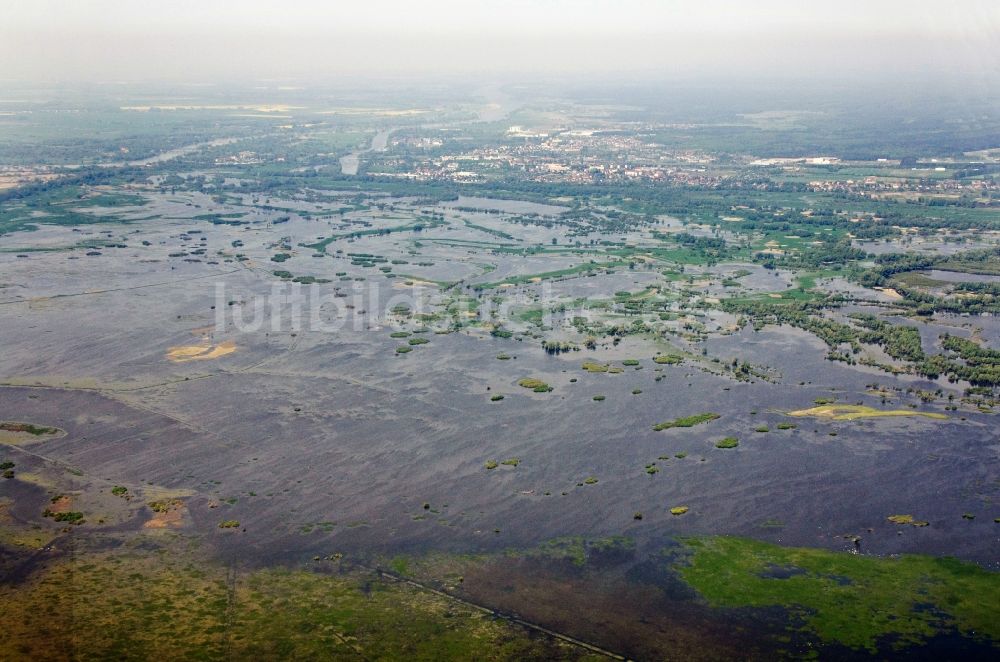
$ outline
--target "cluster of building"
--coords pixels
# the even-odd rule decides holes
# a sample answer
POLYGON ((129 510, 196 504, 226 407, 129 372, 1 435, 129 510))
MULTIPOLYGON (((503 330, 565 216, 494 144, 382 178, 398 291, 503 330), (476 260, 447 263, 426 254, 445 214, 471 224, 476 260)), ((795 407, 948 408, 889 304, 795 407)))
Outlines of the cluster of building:
MULTIPOLYGON (((708 178, 705 167, 716 159, 705 152, 690 149, 670 150, 631 133, 593 130, 561 130, 548 133, 526 131, 520 126, 512 126, 507 133, 508 143, 477 147, 455 153, 435 154, 422 158, 385 157, 369 169, 369 174, 421 180, 483 181, 515 176, 528 181, 584 184, 613 181, 639 180, 657 182, 701 183, 708 178)), ((392 144, 410 148, 443 147, 444 140, 423 137, 401 137, 392 144)))
MULTIPOLYGON (((237 153, 215 158, 215 165, 255 165, 263 163, 263 159, 254 151, 248 151, 244 150, 237 153)), ((278 159, 283 161, 285 159, 278 159)))
POLYGON ((940 198, 970 198, 986 200, 1000 198, 1000 184, 990 179, 955 179, 951 178, 931 179, 924 178, 902 179, 895 177, 884 177, 870 176, 859 179, 809 181, 808 186, 811 191, 841 193, 874 199, 911 197, 940 198))
POLYGON ((974 179, 949 177, 948 172, 958 166, 935 163, 907 168, 898 160, 880 159, 876 162, 855 163, 828 156, 759 159, 751 156, 715 155, 703 150, 667 147, 650 139, 658 127, 652 126, 615 129, 565 129, 529 130, 522 126, 510 126, 502 143, 460 149, 443 137, 403 136, 393 139, 393 147, 404 147, 404 154, 385 155, 370 165, 368 174, 424 181, 478 182, 514 179, 544 183, 580 184, 642 182, 705 188, 738 188, 766 191, 795 186, 817 192, 841 193, 873 198, 912 195, 973 198, 989 202, 1000 196, 997 180, 989 177, 974 179), (818 170, 855 166, 869 168, 873 165, 885 175, 840 179, 835 172, 806 182, 808 176, 816 176, 818 170))

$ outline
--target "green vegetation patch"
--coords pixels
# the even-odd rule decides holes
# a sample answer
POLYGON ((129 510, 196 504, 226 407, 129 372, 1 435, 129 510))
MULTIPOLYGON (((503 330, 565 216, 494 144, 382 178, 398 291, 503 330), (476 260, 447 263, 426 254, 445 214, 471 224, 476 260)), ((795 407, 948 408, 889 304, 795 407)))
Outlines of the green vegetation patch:
POLYGON ((149 501, 147 505, 153 512, 162 513, 178 507, 183 504, 179 500, 173 499, 167 499, 163 500, 149 501))
POLYGON ((735 448, 739 446, 739 441, 735 437, 727 436, 720 440, 715 443, 715 447, 721 449, 731 449, 735 448))
POLYGON ((880 558, 807 548, 788 548, 753 540, 724 537, 685 540, 692 553, 687 564, 679 568, 680 575, 714 607, 782 607, 789 610, 823 640, 874 652, 880 637, 892 637, 901 645, 917 644, 944 628, 954 628, 966 635, 1000 640, 1000 574, 955 559, 905 555, 897 558, 880 558))
POLYGON ((51 517, 55 522, 74 524, 81 524, 85 522, 83 513, 77 511, 55 512, 47 508, 43 511, 43 517, 51 517))
POLYGON ((0 422, 0 431, 19 433, 24 433, 36 436, 49 435, 53 435, 62 431, 59 428, 35 425, 30 423, 4 421, 6 422, 0 422))
POLYGON ((683 358, 681 355, 673 354, 666 354, 664 355, 658 355, 653 358, 654 362, 661 365, 665 364, 669 365, 674 364, 679 364, 683 362, 683 358))
POLYGON ((905 514, 887 516, 887 521, 900 525, 909 525, 917 527, 925 527, 929 525, 929 523, 925 521, 916 520, 913 515, 905 514))
POLYGON ((542 393, 554 390, 555 389, 545 382, 536 378, 522 378, 517 382, 519 386, 530 389, 536 392, 542 393))
POLYGON ((697 414, 657 424, 652 428, 656 431, 660 431, 678 427, 689 428, 699 424, 706 423, 720 418, 720 414, 709 412, 697 414))

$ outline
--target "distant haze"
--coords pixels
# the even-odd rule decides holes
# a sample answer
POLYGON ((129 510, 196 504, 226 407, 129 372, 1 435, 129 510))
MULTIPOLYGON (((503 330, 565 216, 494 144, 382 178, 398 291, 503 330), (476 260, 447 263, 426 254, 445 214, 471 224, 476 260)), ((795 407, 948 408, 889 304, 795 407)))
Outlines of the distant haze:
POLYGON ((327 79, 343 75, 388 74, 606 74, 616 72, 672 76, 712 75, 868 77, 958 73, 989 79, 1000 71, 1000 3, 996 0, 844 0, 814 1, 762 0, 718 1, 571 0, 437 1, 384 0, 309 2, 190 0, 27 0, 6 3, 0 23, 0 79, 72 81, 148 80, 199 81, 275 78, 327 79))

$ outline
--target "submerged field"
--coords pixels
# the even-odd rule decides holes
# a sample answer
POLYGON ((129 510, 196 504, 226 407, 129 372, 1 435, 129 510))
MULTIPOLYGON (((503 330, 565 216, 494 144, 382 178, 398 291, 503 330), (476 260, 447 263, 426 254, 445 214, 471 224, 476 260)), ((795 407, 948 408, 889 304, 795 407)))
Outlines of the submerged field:
POLYGON ((237 657, 468 659, 487 653, 492 660, 647 658, 678 657, 709 660, 735 656, 798 657, 815 650, 839 657, 851 651, 896 656, 914 647, 973 657, 988 655, 997 636, 999 585, 997 574, 957 560, 914 556, 884 559, 814 549, 790 548, 739 538, 681 538, 660 549, 639 550, 629 537, 556 539, 531 548, 481 555, 440 554, 362 559, 337 553, 291 564, 264 567, 237 560, 221 565, 191 535, 161 531, 133 535, 78 536, 70 554, 58 552, 55 544, 33 560, 32 574, 0 588, 0 613, 6 626, 0 637, 0 654, 50 659, 122 658, 225 659, 237 657))

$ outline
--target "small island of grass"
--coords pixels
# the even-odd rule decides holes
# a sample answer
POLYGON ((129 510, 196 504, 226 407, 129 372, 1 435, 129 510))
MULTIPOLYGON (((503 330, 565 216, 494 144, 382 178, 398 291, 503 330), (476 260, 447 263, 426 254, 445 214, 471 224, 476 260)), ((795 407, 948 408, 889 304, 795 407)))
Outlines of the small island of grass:
POLYGON ((715 443, 715 447, 721 449, 730 449, 738 447, 739 443, 738 439, 734 437, 728 436, 720 440, 715 443))
POLYGON ((520 387, 531 389, 535 392, 544 393, 555 389, 542 380, 535 378, 522 378, 517 382, 520 387))
POLYGON ((672 428, 680 427, 687 428, 714 420, 720 418, 719 414, 710 412, 706 412, 676 419, 672 421, 663 422, 658 424, 652 428, 656 431, 660 431, 672 428))

